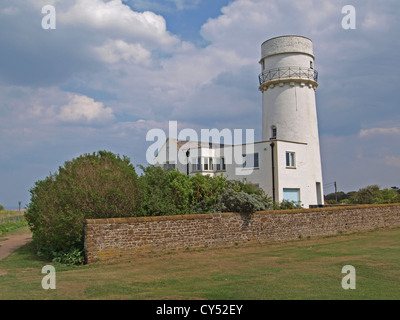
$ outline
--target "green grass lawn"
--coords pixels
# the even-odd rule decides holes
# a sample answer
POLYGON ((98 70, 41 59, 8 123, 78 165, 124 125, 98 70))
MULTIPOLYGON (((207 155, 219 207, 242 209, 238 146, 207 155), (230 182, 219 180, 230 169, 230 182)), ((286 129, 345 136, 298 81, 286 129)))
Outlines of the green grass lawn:
POLYGON ((301 240, 287 243, 217 249, 171 253, 159 256, 145 256, 117 262, 99 263, 81 266, 65 266, 38 259, 33 252, 31 244, 24 246, 0 262, 0 299, 208 299, 217 300, 324 299, 400 299, 400 228, 396 228, 341 236, 301 240), (48 263, 56 268, 56 290, 44 290, 41 286, 43 275, 40 270, 48 263), (344 265, 353 265, 356 270, 356 290, 342 290, 341 282, 344 275, 341 271, 344 265))

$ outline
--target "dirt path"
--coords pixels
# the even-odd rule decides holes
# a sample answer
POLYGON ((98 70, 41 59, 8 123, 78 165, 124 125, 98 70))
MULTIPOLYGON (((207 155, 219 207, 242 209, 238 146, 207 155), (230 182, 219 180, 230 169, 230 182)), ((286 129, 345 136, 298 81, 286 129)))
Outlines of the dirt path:
POLYGON ((5 235, 3 240, 3 237, 0 237, 0 260, 1 260, 7 256, 20 247, 24 245, 32 240, 32 235, 33 234, 30 233, 26 234, 19 234, 5 235))

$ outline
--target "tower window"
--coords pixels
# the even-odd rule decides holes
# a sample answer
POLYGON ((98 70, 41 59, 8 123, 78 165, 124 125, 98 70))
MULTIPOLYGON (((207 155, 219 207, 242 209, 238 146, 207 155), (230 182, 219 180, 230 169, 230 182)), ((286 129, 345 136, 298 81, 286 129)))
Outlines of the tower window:
POLYGON ((277 139, 277 130, 276 126, 272 126, 271 129, 271 139, 277 139))
POLYGON ((295 153, 293 152, 286 152, 286 167, 291 168, 295 168, 296 166, 295 159, 296 161, 295 157, 295 153))
POLYGON ((314 69, 313 61, 310 61, 310 69, 314 69))

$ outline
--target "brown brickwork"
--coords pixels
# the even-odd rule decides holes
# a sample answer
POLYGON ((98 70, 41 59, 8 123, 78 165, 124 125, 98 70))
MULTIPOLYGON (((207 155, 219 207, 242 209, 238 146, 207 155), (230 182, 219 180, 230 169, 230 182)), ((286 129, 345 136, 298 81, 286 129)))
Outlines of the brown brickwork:
POLYGON ((400 226, 400 205, 373 205, 296 210, 268 211, 251 214, 223 213, 177 216, 147 217, 87 220, 85 227, 85 244, 86 258, 88 263, 100 260, 104 260, 152 252, 160 253, 175 250, 220 247, 251 243, 267 243, 292 240, 308 237, 325 236, 336 234, 371 230, 379 228, 400 226))

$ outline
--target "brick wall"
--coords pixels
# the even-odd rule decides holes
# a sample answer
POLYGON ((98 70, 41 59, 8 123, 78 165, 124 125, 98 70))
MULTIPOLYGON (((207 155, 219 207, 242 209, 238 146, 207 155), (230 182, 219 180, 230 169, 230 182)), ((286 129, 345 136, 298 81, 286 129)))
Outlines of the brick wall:
POLYGON ((400 226, 400 204, 394 205, 376 205, 311 209, 303 210, 268 211, 251 214, 223 213, 177 216, 148 217, 86 220, 85 229, 85 246, 87 262, 123 257, 151 252, 165 252, 190 248, 219 247, 250 243, 266 243, 292 240, 308 237, 335 235, 335 234, 370 230, 377 228, 400 226))

